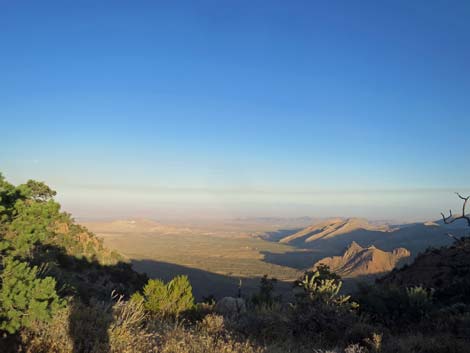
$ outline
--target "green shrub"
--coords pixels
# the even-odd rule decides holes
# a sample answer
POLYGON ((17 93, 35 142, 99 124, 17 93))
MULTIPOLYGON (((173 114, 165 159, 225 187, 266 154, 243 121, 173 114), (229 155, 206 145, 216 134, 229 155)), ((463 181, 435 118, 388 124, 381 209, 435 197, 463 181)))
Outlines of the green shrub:
POLYGON ((162 281, 158 279, 156 280, 150 279, 143 289, 143 294, 137 293, 132 296, 132 301, 142 302, 146 310, 151 314, 166 317, 178 317, 182 312, 190 310, 194 307, 194 299, 191 285, 187 276, 182 275, 174 278, 166 284, 162 281))
POLYGON ((340 295, 339 293, 342 286, 342 281, 337 277, 330 276, 330 272, 325 272, 324 267, 322 270, 318 270, 311 272, 307 272, 304 277, 296 282, 296 285, 302 289, 302 292, 296 294, 298 301, 303 302, 307 301, 312 302, 322 302, 330 305, 341 306, 348 306, 351 308, 357 308, 357 304, 350 301, 350 295, 340 295))
POLYGON ((56 283, 54 279, 50 277, 42 279, 37 277, 38 271, 37 267, 30 267, 27 263, 18 261, 9 257, 4 259, 3 270, 1 274, 0 305, 0 329, 10 333, 14 333, 22 327, 29 327, 34 320, 48 321, 63 304, 61 300, 58 296, 55 289, 56 283))
POLYGON ((410 324, 415 324, 427 317, 434 308, 433 299, 433 292, 420 287, 403 288, 392 286, 361 286, 358 297, 362 313, 366 314, 376 321, 388 326, 399 330, 410 324))

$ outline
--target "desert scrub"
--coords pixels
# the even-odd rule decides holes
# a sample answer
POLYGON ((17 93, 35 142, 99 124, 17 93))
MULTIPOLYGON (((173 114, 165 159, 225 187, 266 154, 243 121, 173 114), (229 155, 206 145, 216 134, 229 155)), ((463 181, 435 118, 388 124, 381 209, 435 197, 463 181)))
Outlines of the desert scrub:
POLYGON ((158 334, 158 352, 167 353, 261 353, 266 352, 263 348, 258 346, 246 339, 238 339, 224 330, 219 334, 208 333, 207 328, 197 328, 199 327, 186 328, 182 326, 168 326, 158 334))
POLYGON ((112 306, 112 311, 113 319, 108 331, 110 346, 110 352, 122 353, 145 352, 152 352, 156 351, 155 340, 155 334, 146 329, 145 323, 147 316, 142 304, 134 301, 123 301, 122 297, 112 306))
POLYGON ((383 346, 382 353, 462 353, 469 352, 470 343, 469 340, 460 339, 454 336, 437 334, 432 336, 428 335, 417 334, 415 335, 407 335, 396 337, 394 339, 383 346))
POLYGON ((71 303, 57 314, 50 323, 36 321, 29 329, 21 331, 21 350, 27 353, 69 353, 73 352, 88 353, 125 353, 156 352, 157 348, 154 334, 145 329, 145 311, 136 302, 124 301, 120 297, 115 303, 92 302, 88 306, 81 303, 71 303))
POLYGON ((310 303, 321 302, 330 305, 341 307, 348 307, 351 309, 356 309, 359 305, 349 300, 352 298, 348 295, 339 295, 342 286, 342 282, 338 276, 330 272, 328 266, 321 266, 321 268, 311 272, 307 272, 303 277, 296 282, 297 287, 302 290, 296 294, 297 302, 299 303, 312 302, 310 303))
POLYGON ((27 329, 22 330, 20 336, 20 341, 21 351, 28 353, 64 353, 73 352, 74 347, 73 342, 69 335, 69 320, 70 308, 66 307, 56 313, 51 321, 47 323, 40 321, 36 321, 27 329))
POLYGON ((228 327, 234 330, 252 338, 259 342, 278 341, 285 341, 291 339, 293 335, 291 328, 291 312, 290 308, 284 308, 278 304, 270 307, 260 306, 241 314, 236 320, 230 320, 227 324, 228 327))
POLYGON ((224 332, 225 329, 224 318, 222 315, 213 314, 209 314, 204 317, 200 323, 198 323, 200 330, 210 335, 218 335, 224 332))

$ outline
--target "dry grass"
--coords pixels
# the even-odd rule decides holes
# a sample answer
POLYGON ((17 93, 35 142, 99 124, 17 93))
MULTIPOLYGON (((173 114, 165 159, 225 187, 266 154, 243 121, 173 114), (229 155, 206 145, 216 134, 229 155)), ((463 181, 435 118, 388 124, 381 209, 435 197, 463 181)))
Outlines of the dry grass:
POLYGON ((120 302, 113 307, 112 312, 113 321, 107 328, 105 337, 101 336, 102 329, 98 326, 108 319, 99 317, 103 316, 102 307, 83 308, 82 319, 93 313, 94 327, 91 322, 82 321, 78 324, 88 326, 79 330, 71 328, 70 318, 73 314, 69 308, 62 311, 48 324, 38 323, 31 329, 21 332, 22 345, 19 351, 26 353, 139 353, 143 352, 176 353, 393 353, 461 353, 468 352, 468 342, 456 340, 452 337, 439 335, 435 337, 419 335, 412 335, 389 338, 387 343, 382 345, 382 337, 372 336, 370 342, 351 344, 343 348, 324 349, 318 348, 315 337, 311 337, 311 343, 307 344, 291 340, 271 340, 263 342, 253 340, 229 330, 223 317, 213 314, 209 314, 197 324, 186 325, 182 323, 159 322, 145 322, 145 315, 134 303, 120 302))
POLYGON ((87 305, 72 303, 52 319, 51 323, 38 322, 30 329, 23 331, 21 336, 22 342, 22 348, 25 353, 117 353, 157 352, 156 339, 155 333, 150 332, 143 327, 146 317, 141 304, 132 301, 126 302, 119 299, 113 306, 97 302, 87 305))
MULTIPOLYGON (((201 321, 190 324, 184 322, 156 321, 146 316, 141 304, 134 301, 127 302, 119 299, 113 305, 96 302, 86 305, 78 303, 71 303, 68 307, 57 314, 50 323, 37 322, 32 328, 22 331, 20 352, 29 353, 139 353, 143 352, 180 353, 282 353, 286 352, 299 353, 310 353, 314 351, 315 346, 309 345, 298 345, 295 341, 289 340, 284 341, 258 342, 227 327, 234 327, 233 323, 227 322, 222 316, 211 313, 204 316, 201 321)), ((341 351, 315 351, 326 353, 338 353, 341 351)))

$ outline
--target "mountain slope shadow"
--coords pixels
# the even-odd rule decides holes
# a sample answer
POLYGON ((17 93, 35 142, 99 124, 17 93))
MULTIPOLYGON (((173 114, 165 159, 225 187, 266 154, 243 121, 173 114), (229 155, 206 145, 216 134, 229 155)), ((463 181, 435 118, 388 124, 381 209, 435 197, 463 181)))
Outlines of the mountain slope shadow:
POLYGON ((309 268, 317 261, 327 256, 325 252, 314 249, 300 249, 297 251, 293 251, 282 253, 276 253, 268 251, 260 251, 263 256, 263 261, 269 263, 282 266, 289 267, 300 270, 305 270, 309 268))
MULTIPOLYGON (((241 279, 241 289, 242 295, 250 295, 258 290, 261 277, 240 277, 223 275, 203 270, 165 262, 144 259, 142 260, 132 260, 132 266, 136 271, 146 273, 149 277, 161 279, 167 281, 178 275, 187 275, 193 288, 193 294, 197 300, 201 300, 205 297, 212 295, 219 299, 226 296, 237 296, 241 279)), ((290 282, 278 281, 276 285, 276 291, 288 297, 292 285, 290 282)))
POLYGON ((297 228, 293 229, 281 229, 274 231, 269 231, 259 236, 261 238, 268 241, 277 242, 284 238, 296 233, 302 230, 304 228, 297 228))

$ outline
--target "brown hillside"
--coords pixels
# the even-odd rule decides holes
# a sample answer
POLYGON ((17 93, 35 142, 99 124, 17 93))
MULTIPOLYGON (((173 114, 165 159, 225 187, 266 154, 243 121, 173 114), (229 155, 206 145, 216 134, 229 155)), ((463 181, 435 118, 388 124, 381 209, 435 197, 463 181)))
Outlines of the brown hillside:
POLYGON ((347 234, 352 232, 361 230, 385 232, 390 230, 387 225, 378 226, 370 224, 367 220, 359 218, 351 218, 347 219, 335 218, 315 224, 280 240, 283 243, 291 243, 301 241, 307 243, 311 243, 320 240, 324 240, 347 234))
POLYGON ((389 272, 396 267, 399 262, 409 257, 410 253, 407 249, 399 248, 395 249, 391 252, 382 251, 374 246, 363 248, 355 242, 352 242, 342 256, 327 257, 315 263, 314 268, 321 264, 327 265, 335 272, 344 277, 352 277, 377 275, 389 272))

